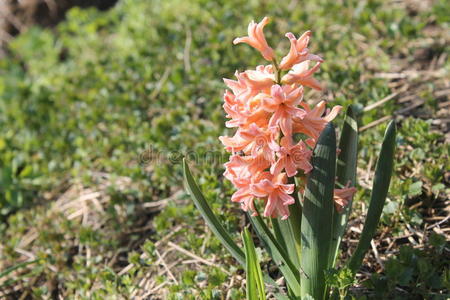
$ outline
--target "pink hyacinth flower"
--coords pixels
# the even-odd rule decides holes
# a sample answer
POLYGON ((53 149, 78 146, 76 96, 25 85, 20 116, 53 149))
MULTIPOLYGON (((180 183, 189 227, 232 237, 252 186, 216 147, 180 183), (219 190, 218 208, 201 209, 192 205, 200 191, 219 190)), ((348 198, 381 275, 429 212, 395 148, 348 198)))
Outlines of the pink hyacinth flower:
POLYGON ((254 199, 255 197, 252 191, 252 184, 256 183, 261 178, 260 174, 256 174, 255 177, 239 178, 234 183, 238 191, 234 192, 231 198, 231 201, 240 203, 242 210, 247 211, 253 211, 252 215, 256 216, 256 210, 254 204, 254 199))
POLYGON ((341 106, 334 106, 332 110, 328 112, 324 117, 323 115, 326 110, 326 101, 320 101, 312 111, 306 103, 302 102, 301 105, 307 113, 305 114, 294 117, 293 122, 293 133, 302 133, 307 135, 312 139, 307 141, 307 144, 313 147, 318 138, 328 122, 332 121, 335 118, 342 108, 341 106))
POLYGON ((257 215, 256 210, 254 204, 254 198, 256 197, 253 191, 253 185, 257 184, 267 177, 266 172, 261 172, 257 172, 252 174, 252 176, 238 178, 233 181, 233 183, 238 190, 232 195, 231 200, 233 202, 237 202, 241 204, 241 208, 245 211, 253 211, 252 215, 255 216, 257 215))
POLYGON ((313 79, 313 74, 319 69, 321 62, 317 62, 310 70, 309 67, 309 61, 304 61, 304 62, 294 65, 292 70, 287 73, 287 74, 283 76, 281 80, 283 84, 298 84, 316 89, 317 90, 323 90, 319 83, 314 77, 313 79))
POLYGON ((266 66, 260 65, 254 70, 248 70, 241 73, 235 71, 235 76, 237 79, 237 81, 225 78, 223 79, 225 83, 232 91, 237 101, 244 105, 245 104, 251 102, 251 99, 260 93, 270 93, 270 87, 274 84, 275 76, 271 65, 266 66))
POLYGON ((287 56, 283 57, 279 66, 283 70, 289 70, 293 66, 302 62, 308 60, 323 62, 323 59, 316 55, 309 53, 309 49, 307 48, 311 35, 311 31, 307 31, 297 40, 293 34, 289 32, 284 35, 289 39, 291 44, 289 52, 287 56))
POLYGON ((334 189, 334 194, 333 198, 335 207, 338 212, 341 213, 345 207, 346 207, 353 196, 357 190, 355 187, 349 187, 350 181, 344 188, 340 189, 334 189))
POLYGON ((226 113, 227 113, 226 118, 232 119, 225 123, 226 127, 230 128, 234 127, 238 127, 241 125, 246 123, 247 117, 250 115, 242 107, 243 105, 238 101, 233 93, 226 89, 224 96, 224 102, 223 107, 226 113))
POLYGON ((253 21, 249 24, 248 29, 248 36, 238 38, 234 39, 233 43, 235 44, 242 43, 246 43, 258 50, 261 54, 266 60, 271 61, 274 59, 274 50, 270 47, 268 45, 263 32, 263 28, 269 23, 269 18, 265 16, 260 23, 256 23, 253 21))
POLYGON ((281 140, 281 146, 277 153, 278 159, 275 164, 272 164, 270 171, 273 175, 277 175, 284 169, 289 177, 296 175, 298 169, 302 169, 305 173, 309 173, 313 168, 310 162, 312 151, 308 149, 306 145, 301 141, 297 145, 292 145, 291 138, 283 137, 281 140))
POLYGON ((302 87, 296 88, 289 86, 285 86, 273 85, 271 89, 271 97, 265 97, 262 104, 264 109, 269 112, 273 112, 273 114, 269 121, 269 126, 272 127, 279 126, 285 136, 292 136, 292 118, 295 116, 301 116, 306 112, 296 106, 302 101, 303 91, 302 87))
POLYGON ((225 169, 224 176, 229 180, 236 186, 238 186, 237 181, 244 178, 249 178, 253 176, 253 174, 258 174, 260 173, 270 166, 270 162, 265 159, 263 155, 259 155, 256 157, 246 156, 242 156, 234 154, 230 158, 229 162, 225 163, 225 169))
POLYGON ((226 79, 223 80, 232 91, 226 90, 224 96, 224 103, 223 108, 227 114, 226 117, 232 119, 226 122, 226 126, 230 128, 235 127, 247 128, 250 124, 254 123, 261 127, 265 127, 267 124, 271 114, 267 112, 261 107, 261 98, 266 94, 258 94, 259 90, 249 85, 247 80, 241 75, 244 73, 235 73, 239 80, 237 81, 226 79))
POLYGON ((287 177, 285 173, 281 173, 275 176, 274 176, 267 172, 263 173, 265 178, 258 183, 251 186, 253 195, 257 197, 263 198, 267 198, 265 209, 263 215, 266 217, 271 217, 275 218, 280 216, 283 221, 289 217, 289 213, 288 206, 295 202, 294 198, 290 196, 294 191, 294 184, 287 184, 287 177))
POLYGON ((262 92, 268 91, 275 82, 275 76, 272 69, 272 65, 264 66, 261 65, 256 68, 256 70, 248 70, 242 73, 241 78, 247 85, 250 89, 257 93, 262 92))
POLYGON ((276 139, 278 135, 276 128, 259 128, 256 124, 252 123, 248 129, 239 129, 233 137, 221 136, 219 138, 224 145, 225 145, 227 150, 233 152, 242 151, 246 154, 255 157, 261 154, 269 161, 274 161, 274 153, 272 149, 277 149, 278 146, 276 142, 276 139))
POLYGON ((249 87, 249 82, 243 74, 236 71, 235 74, 236 79, 237 77, 237 81, 225 78, 223 79, 226 85, 231 89, 237 100, 241 102, 243 104, 247 102, 247 101, 259 93, 259 90, 255 89, 253 89, 250 85, 249 87))

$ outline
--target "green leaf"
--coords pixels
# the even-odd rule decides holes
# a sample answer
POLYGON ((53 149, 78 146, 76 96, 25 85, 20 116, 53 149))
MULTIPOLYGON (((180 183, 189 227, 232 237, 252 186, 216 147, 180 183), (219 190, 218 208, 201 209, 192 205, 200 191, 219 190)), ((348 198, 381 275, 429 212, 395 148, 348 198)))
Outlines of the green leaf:
POLYGON ((422 194, 422 181, 417 181, 415 182, 409 186, 408 196, 412 197, 415 196, 420 196, 418 195, 422 194))
POLYGON ((185 158, 183 161, 183 171, 184 177, 188 191, 195 205, 200 212, 204 219, 207 224, 212 231, 222 243, 230 252, 233 256, 240 264, 245 265, 245 257, 243 252, 239 246, 234 242, 229 234, 225 229, 212 211, 194 179, 193 178, 188 165, 185 158))
POLYGON ((437 253, 441 254, 443 251, 446 245, 446 237, 443 235, 438 234, 434 232, 430 234, 429 240, 429 244, 433 246, 435 249, 437 253))
MULTIPOLYGON (((241 265, 245 267, 246 263, 244 253, 233 240, 212 211, 200 190, 197 184, 193 178, 185 158, 183 160, 183 174, 188 191, 195 205, 205 220, 208 226, 216 236, 241 265)), ((264 277, 264 281, 275 289, 280 290, 279 286, 276 283, 269 275, 265 274, 264 277)))
POLYGON ((261 300, 265 300, 265 296, 264 283, 262 273, 258 259, 256 253, 253 241, 249 232, 247 228, 244 228, 244 232, 242 233, 242 237, 244 245, 246 261, 247 291, 247 300, 255 300, 259 299, 261 300))
MULTIPOLYGON (((300 268, 300 258, 299 254, 300 248, 299 249, 300 244, 297 245, 295 234, 293 230, 293 226, 294 222, 291 222, 290 218, 293 216, 291 215, 288 220, 282 220, 279 218, 271 218, 272 225, 275 237, 278 242, 283 248, 294 265, 294 266, 298 271, 300 268)), ((292 292, 288 287, 288 295, 292 295, 292 292)), ((298 235, 300 238, 300 231, 298 235)))
POLYGON ((370 203, 364 227, 357 248, 354 253, 349 262, 349 268, 355 273, 360 267, 366 252, 370 245, 370 242, 374 235, 381 215, 388 191, 392 174, 396 134, 396 129, 395 122, 391 121, 386 130, 379 158, 377 162, 370 203))
POLYGON ((22 268, 31 264, 32 264, 36 263, 40 261, 40 259, 35 259, 37 260, 28 261, 20 263, 16 265, 12 266, 1 272, 0 273, 0 278, 1 278, 5 276, 18 269, 22 268))
POLYGON ((337 269, 332 268, 327 271, 325 276, 327 284, 330 288, 333 288, 333 292, 330 299, 345 299, 347 292, 348 287, 356 283, 356 279, 353 273, 349 268, 344 266, 343 268, 337 269))
POLYGON ((299 277, 300 279, 299 271, 292 262, 285 250, 278 242, 275 238, 270 230, 264 222, 260 215, 252 216, 249 214, 251 222, 258 236, 262 241, 266 249, 280 270, 283 274, 285 278, 287 283, 295 296, 300 296, 300 284, 299 277))
POLYGON ((274 230, 274 234, 277 241, 281 245, 292 261, 297 270, 300 268, 300 262, 296 245, 295 236, 292 227, 292 223, 287 220, 282 220, 278 218, 272 218, 272 226, 274 230))
MULTIPOLYGON (((278 242, 283 248, 294 265, 297 270, 301 269, 300 268, 301 242, 301 208, 298 190, 298 185, 295 181, 295 176, 288 179, 290 184, 295 184, 295 190, 292 195, 295 199, 295 203, 289 206, 290 215, 287 220, 282 220, 279 218, 272 218, 272 226, 274 231, 275 237, 278 242)), ((288 295, 292 295, 292 291, 288 289, 288 295)))
MULTIPOLYGON (((350 186, 355 186, 356 182, 357 155, 358 137, 358 127, 355 115, 351 106, 349 106, 347 110, 341 135, 339 145, 340 152, 338 156, 336 170, 337 181, 340 189, 350 181, 350 186)), ((334 267, 337 258, 342 237, 345 231, 352 206, 352 200, 350 200, 347 206, 342 213, 335 212, 333 215, 333 234, 330 251, 330 266, 334 267)))
POLYGON ((296 182, 294 177, 289 177, 289 183, 295 185, 295 189, 292 195, 295 201, 294 204, 289 206, 290 215, 288 219, 288 224, 289 222, 291 234, 290 239, 292 239, 294 245, 292 246, 292 242, 286 245, 291 247, 289 251, 293 255, 289 254, 297 268, 300 268, 301 246, 301 229, 302 209, 300 201, 300 196, 298 188, 299 186, 296 182))
MULTIPOLYGON (((246 259, 246 265, 245 269, 246 273, 246 294, 247 300, 254 300, 258 299, 258 292, 256 284, 256 277, 255 262, 255 258, 252 254, 250 247, 248 244, 249 242, 245 240, 250 238, 246 236, 248 231, 248 230, 243 233, 242 234, 242 238, 244 243, 244 247, 246 259)), ((245 230, 247 229, 246 227, 245 230)))
POLYGON ((313 153, 312 161, 313 169, 308 178, 304 198, 302 222, 301 226, 302 236, 301 265, 302 269, 301 280, 301 294, 303 299, 308 294, 313 298, 317 300, 322 300, 325 296, 326 287, 325 280, 325 272, 329 267, 329 260, 332 235, 332 220, 334 208, 333 207, 333 195, 335 180, 336 152, 336 139, 334 127, 332 123, 328 123, 319 138, 313 153))
POLYGON ((445 189, 445 185, 441 183, 438 183, 432 186, 432 191, 434 194, 438 194, 440 191, 445 189))
POLYGON ((384 205, 383 212, 385 214, 392 214, 396 213, 399 207, 399 206, 398 202, 393 201, 389 201, 384 205))
MULTIPOLYGON (((20 263, 16 265, 12 266, 1 272, 0 273, 0 279, 6 276, 14 271, 32 264, 38 263, 42 260, 40 259, 35 259, 37 260, 28 261, 20 263)), ((21 276, 14 276, 14 278, 8 279, 5 280, 0 286, 0 288, 5 287, 12 284, 17 281, 22 279, 23 276, 19 275, 21 276)))

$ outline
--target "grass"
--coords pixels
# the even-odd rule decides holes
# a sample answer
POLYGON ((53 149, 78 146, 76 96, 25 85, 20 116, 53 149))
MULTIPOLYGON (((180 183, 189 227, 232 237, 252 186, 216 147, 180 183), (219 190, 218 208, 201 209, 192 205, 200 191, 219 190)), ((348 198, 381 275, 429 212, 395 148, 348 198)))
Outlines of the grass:
MULTIPOLYGON (((288 50, 288 40, 282 37, 287 30, 298 34, 308 29, 313 31, 312 50, 326 59, 318 78, 327 86, 326 93, 308 92, 304 98, 312 102, 327 98, 331 105, 355 105, 360 109, 361 141, 358 176, 359 189, 344 248, 350 254, 362 225, 358 216, 365 212, 375 162, 387 118, 395 117, 399 126, 395 174, 375 244, 352 290, 353 296, 382 297, 442 297, 449 290, 448 255, 448 181, 449 159, 447 114, 449 95, 449 9, 445 1, 432 1, 425 7, 414 2, 360 1, 292 1, 281 2, 232 0, 224 1, 140 1, 122 0, 110 11, 72 9, 65 20, 53 29, 31 28, 9 43, 9 57, 0 60, 0 272, 14 266, 21 266, 0 278, 0 294, 8 299, 47 298, 58 295, 70 299, 134 298, 149 295, 156 299, 241 299, 244 295, 241 268, 209 232, 182 188, 181 155, 197 155, 195 174, 206 196, 238 241, 238 232, 247 221, 237 206, 230 203, 231 185, 220 177, 225 156, 217 137, 226 133, 222 108, 223 77, 231 78, 234 71, 264 63, 250 47, 231 45, 233 37, 244 35, 248 21, 270 15, 274 21, 267 27, 268 41, 274 45, 281 42, 280 54, 288 50), (370 109, 386 97, 385 103, 370 109), (213 154, 214 159, 200 159, 213 154)), ((263 263, 268 269, 267 258, 262 252, 263 263)))

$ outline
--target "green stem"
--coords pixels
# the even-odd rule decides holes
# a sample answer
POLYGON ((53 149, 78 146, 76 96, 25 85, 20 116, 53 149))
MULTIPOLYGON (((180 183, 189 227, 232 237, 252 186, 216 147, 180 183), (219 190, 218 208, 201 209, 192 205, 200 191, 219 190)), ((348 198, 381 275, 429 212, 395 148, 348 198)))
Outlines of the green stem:
POLYGON ((283 234, 283 230, 281 229, 280 224, 278 220, 278 218, 271 218, 271 222, 274 233, 277 240, 286 251, 288 252, 288 248, 286 244, 285 238, 283 234))
POLYGON ((278 66, 278 64, 276 60, 277 59, 273 59, 272 63, 273 65, 274 70, 273 70, 276 76, 275 80, 277 84, 281 85, 281 71, 278 66))

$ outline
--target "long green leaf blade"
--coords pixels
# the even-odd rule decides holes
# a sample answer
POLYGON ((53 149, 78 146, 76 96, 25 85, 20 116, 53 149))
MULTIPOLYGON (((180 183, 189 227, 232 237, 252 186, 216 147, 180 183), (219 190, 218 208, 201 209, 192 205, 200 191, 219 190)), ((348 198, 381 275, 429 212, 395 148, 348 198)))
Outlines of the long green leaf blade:
POLYGON ((370 245, 370 242, 374 235, 382 212, 387 195, 392 174, 395 148, 396 130, 395 122, 391 121, 387 127, 381 149, 379 158, 377 162, 370 203, 364 227, 357 248, 350 260, 349 267, 353 272, 357 271, 361 265, 364 257, 370 245))
POLYGON ((286 220, 280 220, 277 218, 271 218, 271 221, 274 234, 275 238, 278 242, 288 254, 289 254, 288 247, 286 244, 287 241, 285 239, 286 237, 285 226, 282 225, 286 223, 285 221, 284 223, 282 222, 286 220))
POLYGON ((295 235, 292 229, 292 223, 289 222, 289 220, 282 220, 279 218, 272 218, 272 225, 274 232, 275 237, 278 242, 283 248, 293 263, 296 269, 300 269, 300 262, 296 245, 295 239, 295 235))
MULTIPOLYGON (((28 261, 20 263, 16 265, 12 266, 1 272, 0 273, 0 279, 7 276, 8 275, 14 271, 27 266, 33 264, 37 263, 41 261, 41 259, 35 259, 37 260, 28 261)), ((20 281, 22 276, 14 276, 13 278, 7 279, 1 284, 0 283, 0 288, 2 288, 12 284, 18 281, 19 279, 20 281)))
POLYGON ((244 245, 244 249, 246 261, 245 272, 246 270, 246 294, 247 300, 257 300, 258 298, 258 292, 256 284, 256 276, 254 268, 254 258, 250 249, 250 244, 249 246, 248 238, 246 235, 248 231, 246 233, 245 230, 242 234, 242 237, 244 245))
MULTIPOLYGON (((336 171, 337 182, 339 183, 339 187, 345 186, 349 181, 351 186, 356 186, 356 180, 357 157, 358 135, 358 127, 355 115, 351 106, 349 106, 347 110, 339 144, 340 153, 338 155, 336 171)), ((352 205, 352 200, 350 200, 347 206, 342 213, 335 212, 333 216, 333 238, 331 243, 330 256, 330 265, 334 267, 339 249, 340 244, 347 225, 349 214, 350 216, 352 205)))
POLYGON ((247 300, 255 300, 259 299, 261 300, 265 300, 265 293, 263 277, 259 262, 256 253, 253 241, 249 232, 247 228, 244 228, 242 235, 244 245, 246 261, 247 291, 247 300))
POLYGON ((295 201, 294 204, 289 206, 290 216, 288 219, 289 225, 290 225, 291 235, 290 239, 294 240, 288 243, 291 248, 292 246, 292 242, 295 248, 290 250, 293 254, 295 250, 296 255, 292 254, 292 259, 297 268, 300 268, 301 246, 301 230, 302 208, 300 202, 300 198, 299 194, 298 185, 295 180, 295 177, 289 178, 289 183, 295 185, 295 189, 293 195, 292 195, 295 201))
MULTIPOLYGON (((271 218, 273 231, 276 239, 278 243, 282 246, 285 251, 297 270, 301 269, 300 268, 300 263, 299 250, 300 250, 297 246, 295 234, 293 230, 293 224, 291 219, 292 215, 291 215, 288 220, 281 220, 281 218, 271 218)), ((288 285, 288 289, 287 292, 289 296, 292 292, 288 285)), ((300 238, 300 231, 299 236, 300 238)))
MULTIPOLYGON (((300 270, 300 263, 301 241, 301 216, 302 216, 298 190, 295 181, 295 177, 289 178, 289 183, 295 184, 295 190, 292 195, 294 197, 295 203, 289 206, 290 215, 288 220, 282 220, 279 218, 272 218, 272 225, 275 237, 278 242, 283 248, 294 265, 297 270, 300 270)), ((288 287, 288 295, 292 295, 292 290, 288 287)))
POLYGON ((1 278, 18 269, 26 266, 40 261, 40 259, 37 259, 35 260, 23 262, 8 268, 0 273, 0 278, 1 278))
POLYGON ((239 246, 234 242, 229 234, 222 225, 213 212, 207 202, 194 179, 191 173, 188 165, 185 158, 183 160, 183 171, 184 177, 188 191, 195 205, 200 212, 209 227, 226 248, 227 248, 235 259, 241 264, 245 267, 245 257, 243 252, 239 246))
MULTIPOLYGON (((244 253, 234 242, 228 233, 223 227, 212 211, 192 176, 188 165, 185 159, 183 159, 183 172, 188 191, 192 198, 196 207, 198 208, 202 216, 205 220, 208 226, 222 243, 242 266, 245 267, 246 263, 244 253)), ((281 291, 280 287, 277 284, 268 274, 264 274, 264 280, 268 285, 273 287, 276 291, 281 291)))
POLYGON ((301 264, 302 268, 301 279, 301 294, 302 298, 309 295, 316 300, 321 300, 325 298, 326 285, 325 284, 325 272, 329 266, 329 253, 332 236, 333 196, 335 177, 336 151, 336 139, 334 127, 332 123, 328 123, 319 138, 313 153, 312 161, 313 169, 308 178, 304 199, 302 221, 301 227, 302 233, 302 241, 301 264))
POLYGON ((299 277, 300 279, 299 271, 292 262, 286 252, 283 248, 277 241, 270 230, 264 222, 260 215, 255 216, 250 216, 250 220, 258 236, 262 241, 266 249, 280 270, 283 274, 285 278, 287 283, 296 297, 300 295, 300 284, 299 277))

